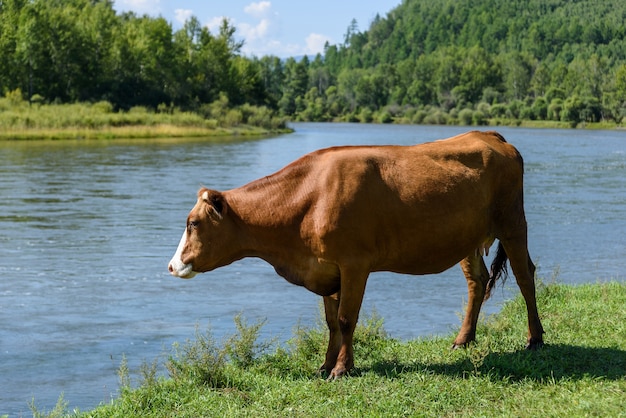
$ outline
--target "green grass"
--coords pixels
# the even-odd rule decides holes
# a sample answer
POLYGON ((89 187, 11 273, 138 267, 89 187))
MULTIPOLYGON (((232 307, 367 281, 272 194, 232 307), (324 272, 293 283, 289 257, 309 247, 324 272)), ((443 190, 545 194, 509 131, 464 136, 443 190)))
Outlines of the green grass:
POLYGON ((62 104, 29 103, 22 99, 20 90, 6 94, 5 98, 0 98, 0 140, 51 139, 103 139, 126 138, 200 137, 238 135, 265 135, 271 132, 287 132, 286 119, 277 117, 269 108, 246 105, 235 108, 230 108, 225 98, 212 104, 204 106, 199 112, 186 112, 162 104, 156 111, 137 106, 126 111, 115 111, 109 102, 62 104))
POLYGON ((538 302, 546 334, 544 348, 535 352, 524 350, 526 327, 525 305, 520 297, 507 303, 497 315, 480 321, 476 343, 467 349, 450 350, 454 335, 403 342, 387 337, 381 319, 374 315, 362 319, 355 337, 355 368, 348 377, 331 383, 316 375, 316 370, 323 360, 326 332, 321 324, 311 329, 297 328, 287 347, 255 342, 261 323, 249 326, 240 316, 236 320, 239 333, 220 345, 212 338, 210 331, 198 332, 194 339, 175 347, 166 362, 169 377, 157 377, 157 363, 142 366, 136 387, 131 389, 131 379, 125 364, 120 367, 121 386, 119 398, 92 411, 70 414, 82 417, 191 417, 214 416, 269 417, 423 416, 428 417, 473 417, 584 416, 613 417, 626 416, 626 283, 612 282, 577 286, 554 284, 539 287, 538 302))

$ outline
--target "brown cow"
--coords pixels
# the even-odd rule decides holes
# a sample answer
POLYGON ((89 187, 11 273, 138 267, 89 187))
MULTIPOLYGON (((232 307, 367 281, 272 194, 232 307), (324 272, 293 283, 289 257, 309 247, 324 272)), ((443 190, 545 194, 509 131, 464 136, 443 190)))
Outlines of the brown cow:
POLYGON ((501 273, 508 258, 526 303, 528 316, 528 348, 541 347, 543 331, 536 305, 533 264, 527 249, 527 226, 523 206, 523 161, 518 151, 496 132, 470 132, 452 138, 414 146, 355 146, 324 149, 306 155, 274 174, 229 191, 220 192, 203 188, 199 191, 197 203, 188 216, 186 229, 169 267, 171 274, 186 279, 246 257, 259 257, 272 265, 280 276, 323 297, 326 319, 330 334, 326 357, 321 369, 329 373, 329 378, 340 377, 353 367, 353 334, 370 272, 383 271, 420 275, 442 272, 459 262, 467 280, 469 296, 466 315, 453 347, 464 346, 474 340, 480 308, 501 273), (496 238, 500 241, 490 275, 482 258, 496 238))

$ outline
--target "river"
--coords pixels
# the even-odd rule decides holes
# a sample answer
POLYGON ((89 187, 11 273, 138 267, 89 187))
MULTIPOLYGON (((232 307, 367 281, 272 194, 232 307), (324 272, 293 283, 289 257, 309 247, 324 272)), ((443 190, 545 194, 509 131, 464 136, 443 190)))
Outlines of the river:
MULTIPOLYGON (((60 141, 0 142, 0 405, 0 414, 29 415, 28 402, 34 399, 37 408, 50 411, 62 392, 70 408, 90 409, 116 396, 118 389, 117 369, 124 354, 132 370, 170 351, 173 343, 193 338, 196 326, 204 330, 209 325, 218 339, 235 331, 233 317, 241 311, 250 323, 266 318, 261 338, 289 339, 295 325, 314 326, 319 314, 319 297, 282 280, 267 263, 249 258, 187 281, 170 277, 166 266, 176 247, 199 186, 222 190, 232 188, 273 172, 305 153, 326 146, 353 144, 413 144, 447 137, 469 130, 463 127, 296 123, 294 133, 255 140, 243 139, 206 140, 60 141)), ((530 251, 542 279, 574 284, 626 279, 626 131, 552 130, 502 128, 497 129, 520 150, 526 162, 525 191, 530 251)), ((440 275, 416 277, 377 272, 369 280, 363 312, 377 311, 391 337, 406 339, 450 332, 459 326, 467 289, 458 265, 440 275)), ((497 312, 503 301, 518 293, 513 279, 482 308, 486 314, 497 312)))

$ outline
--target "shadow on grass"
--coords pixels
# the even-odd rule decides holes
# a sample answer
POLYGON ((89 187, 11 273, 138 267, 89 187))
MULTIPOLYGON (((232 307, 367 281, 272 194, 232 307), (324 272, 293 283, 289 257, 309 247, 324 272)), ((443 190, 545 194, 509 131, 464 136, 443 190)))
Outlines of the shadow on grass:
POLYGON ((428 372, 456 377, 460 377, 475 374, 488 375, 495 379, 504 379, 515 381, 526 379, 534 379, 540 381, 551 379, 559 380, 565 378, 569 379, 598 378, 613 380, 618 380, 626 377, 626 351, 610 348, 599 348, 557 344, 544 346, 541 350, 535 351, 521 350, 513 352, 499 353, 489 353, 484 356, 474 356, 470 354, 464 359, 450 363, 418 363, 405 364, 388 361, 376 362, 369 368, 356 369, 354 375, 372 372, 392 378, 406 373, 419 372, 428 372))

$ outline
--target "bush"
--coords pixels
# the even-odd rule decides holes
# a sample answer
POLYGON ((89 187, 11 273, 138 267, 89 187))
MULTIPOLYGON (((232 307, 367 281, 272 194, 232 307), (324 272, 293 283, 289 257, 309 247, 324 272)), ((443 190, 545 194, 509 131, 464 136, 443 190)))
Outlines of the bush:
POLYGON ((511 102, 510 102, 506 108, 506 117, 510 118, 511 119, 518 119, 520 116, 521 109, 523 106, 523 102, 519 100, 515 100, 511 102))
POLYGON ((561 120, 561 115, 563 107, 563 100, 559 98, 554 98, 550 103, 547 109, 547 116, 546 116, 548 120, 557 121, 561 120))
POLYGON ((565 122, 570 122, 571 126, 575 126, 582 121, 581 113, 584 106, 582 101, 578 95, 574 95, 567 98, 563 103, 563 109, 561 115, 561 120, 565 122))
POLYGON ((358 120, 362 123, 371 123, 373 119, 373 112, 368 108, 362 108, 358 116, 358 120))
POLYGON ((532 106, 532 111, 535 118, 541 120, 546 120, 548 116, 548 104, 546 99, 542 97, 537 97, 532 106))
POLYGON ((229 127, 237 126, 241 124, 243 120, 243 114, 241 110, 237 109, 230 109, 226 114, 223 120, 224 122, 224 126, 229 127))
POLYGON ((500 118, 505 117, 507 112, 507 108, 505 104, 498 103, 491 106, 490 111, 492 117, 496 118, 500 118))
POLYGON ((473 113, 472 117, 472 121, 473 125, 479 126, 488 125, 488 118, 486 114, 479 110, 478 110, 473 113))
POLYGON ((93 110, 106 114, 114 113, 113 112, 113 106, 110 102, 106 101, 100 101, 93 104, 92 107, 93 110))
POLYGON ((520 106, 519 114, 519 118, 523 120, 532 120, 536 119, 532 108, 525 105, 520 106))
POLYGON ((424 124, 439 125, 446 125, 450 119, 448 114, 443 111, 439 109, 436 109, 431 112, 424 118, 423 122, 424 124))
POLYGON ((245 368, 250 366, 257 357, 260 354, 266 350, 272 345, 271 341, 266 342, 259 344, 257 341, 260 330, 265 323, 265 319, 249 327, 240 312, 234 319, 238 333, 230 337, 227 341, 225 347, 225 351, 228 355, 231 361, 238 367, 245 368))
POLYGON ((470 109, 465 108, 460 111, 458 115, 459 120, 462 125, 466 125, 467 126, 472 125, 473 114, 474 112, 470 109))
POLYGON ((263 105, 262 107, 253 108, 251 107, 246 123, 255 126, 263 127, 270 130, 272 122, 272 111, 263 105))
POLYGON ((491 105, 485 102, 481 102, 477 105, 476 109, 477 111, 482 113, 487 118, 491 116, 491 105))
POLYGON ((411 119, 411 122, 415 124, 421 124, 425 121, 424 120, 428 114, 428 112, 422 109, 418 110, 418 112, 417 110, 411 119))
POLYGON ((387 111, 382 111, 378 116, 378 122, 380 123, 389 124, 387 123, 392 123, 394 119, 393 118, 391 114, 387 111))

